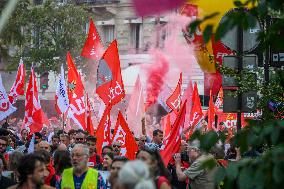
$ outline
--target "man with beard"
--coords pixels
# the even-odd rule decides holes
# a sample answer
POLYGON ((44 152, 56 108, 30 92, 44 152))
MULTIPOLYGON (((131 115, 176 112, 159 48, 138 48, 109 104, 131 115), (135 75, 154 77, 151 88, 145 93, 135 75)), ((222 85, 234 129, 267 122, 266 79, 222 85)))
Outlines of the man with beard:
POLYGON ((39 156, 34 154, 30 154, 25 156, 21 159, 19 166, 17 170, 19 174, 19 181, 20 181, 18 185, 15 185, 7 189, 25 189, 27 188, 32 189, 53 189, 55 188, 45 185, 44 186, 45 172, 46 172, 45 167, 44 160, 39 156))
POLYGON ((107 188, 101 176, 96 169, 90 168, 88 168, 89 154, 89 148, 86 146, 82 144, 76 144, 72 150, 71 153, 71 158, 72 168, 65 169, 62 175, 62 179, 60 183, 60 188, 62 189, 66 188, 75 189, 83 189, 87 188, 98 189, 102 189, 107 188))
POLYGON ((4 136, 0 136, 0 154, 2 154, 5 158, 5 160, 8 160, 8 154, 6 153, 6 149, 8 145, 8 137, 4 136))

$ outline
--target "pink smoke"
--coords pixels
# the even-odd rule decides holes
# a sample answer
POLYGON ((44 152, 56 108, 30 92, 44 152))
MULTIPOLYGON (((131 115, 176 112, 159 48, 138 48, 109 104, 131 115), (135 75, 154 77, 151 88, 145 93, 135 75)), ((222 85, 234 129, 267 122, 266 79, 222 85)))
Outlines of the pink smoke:
POLYGON ((147 78, 146 83, 147 81, 146 92, 146 109, 151 105, 155 103, 161 90, 163 85, 164 85, 164 79, 169 70, 169 63, 167 59, 161 51, 156 49, 152 49, 150 53, 152 55, 153 59, 153 64, 147 67, 146 70, 147 74, 147 78))

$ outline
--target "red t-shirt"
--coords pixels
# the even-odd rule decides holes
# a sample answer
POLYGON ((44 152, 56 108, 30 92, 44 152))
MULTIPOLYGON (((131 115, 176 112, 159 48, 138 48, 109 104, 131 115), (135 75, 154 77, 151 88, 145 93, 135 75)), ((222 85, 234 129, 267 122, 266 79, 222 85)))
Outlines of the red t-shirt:
POLYGON ((89 158, 88 167, 93 168, 99 168, 99 166, 102 162, 102 159, 96 154, 95 154, 89 158))

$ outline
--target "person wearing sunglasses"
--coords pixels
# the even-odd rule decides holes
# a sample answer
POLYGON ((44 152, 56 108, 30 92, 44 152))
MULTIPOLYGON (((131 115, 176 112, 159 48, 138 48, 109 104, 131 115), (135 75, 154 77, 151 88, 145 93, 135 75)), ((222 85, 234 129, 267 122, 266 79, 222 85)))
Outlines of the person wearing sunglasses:
POLYGON ((120 142, 114 141, 112 145, 114 155, 117 156, 119 156, 121 151, 121 146, 120 142))
POLYGON ((144 148, 147 141, 147 139, 145 135, 141 135, 139 139, 138 147, 139 149, 140 150, 144 148))
POLYGON ((83 131, 78 131, 75 137, 75 143, 78 144, 85 144, 85 133, 84 135, 83 131))

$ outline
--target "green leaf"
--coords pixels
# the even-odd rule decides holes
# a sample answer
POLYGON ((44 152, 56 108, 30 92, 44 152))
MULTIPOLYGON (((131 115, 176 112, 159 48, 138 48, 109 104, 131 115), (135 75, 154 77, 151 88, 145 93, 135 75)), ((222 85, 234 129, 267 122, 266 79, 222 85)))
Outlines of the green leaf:
POLYGON ((203 135, 200 141, 201 148, 207 152, 215 145, 218 140, 218 136, 215 131, 209 131, 211 132, 207 132, 204 136, 203 135))
POLYGON ((283 173, 284 168, 284 164, 280 162, 278 162, 278 163, 274 165, 273 170, 273 180, 277 183, 282 183, 280 182, 284 180, 284 171, 283 173))
POLYGON ((234 162, 233 162, 229 163, 229 164, 226 170, 226 173, 229 179, 236 179, 238 174, 238 164, 234 162))
POLYGON ((218 168, 215 174, 214 180, 216 184, 220 184, 221 181, 223 181, 226 175, 226 171, 224 167, 218 167, 218 168))
POLYGON ((221 13, 215 12, 211 14, 204 17, 203 20, 203 21, 213 18, 221 13))
POLYGON ((234 1, 234 5, 237 7, 243 7, 244 5, 242 2, 237 0, 238 1, 234 1))
POLYGON ((244 167, 246 168, 243 168, 240 172, 239 176, 238 181, 239 188, 244 189, 251 189, 252 185, 253 185, 252 180, 251 178, 253 174, 253 170, 249 167, 244 167))
POLYGON ((204 30, 203 34, 204 42, 207 43, 211 38, 213 29, 213 25, 207 25, 204 30))
POLYGON ((280 131, 279 127, 275 126, 277 127, 274 127, 274 130, 271 134, 271 140, 272 144, 276 144, 280 135, 280 131))
POLYGON ((198 27, 202 22, 202 20, 198 19, 196 19, 196 20, 192 22, 189 26, 189 32, 192 34, 196 31, 198 27))

